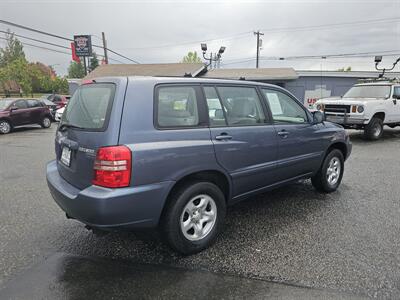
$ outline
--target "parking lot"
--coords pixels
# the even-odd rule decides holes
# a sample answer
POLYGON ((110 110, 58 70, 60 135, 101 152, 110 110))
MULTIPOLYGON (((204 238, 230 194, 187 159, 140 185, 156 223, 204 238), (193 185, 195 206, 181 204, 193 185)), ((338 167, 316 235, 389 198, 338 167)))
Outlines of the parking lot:
POLYGON ((308 180, 268 193, 238 204, 229 209, 224 232, 213 247, 199 254, 188 257, 180 257, 162 244, 155 235, 151 239, 147 233, 114 233, 99 237, 86 230, 82 224, 72 220, 68 220, 51 198, 45 180, 45 163, 54 158, 54 143, 55 125, 51 129, 27 128, 0 137, 0 289, 35 265, 56 253, 106 258, 181 267, 191 270, 204 270, 321 289, 332 290, 360 296, 395 299, 400 297, 400 174, 399 169, 400 129, 386 129, 384 136, 379 142, 363 141, 361 132, 352 131, 353 152, 347 163, 342 185, 337 192, 327 195, 317 194, 308 180))

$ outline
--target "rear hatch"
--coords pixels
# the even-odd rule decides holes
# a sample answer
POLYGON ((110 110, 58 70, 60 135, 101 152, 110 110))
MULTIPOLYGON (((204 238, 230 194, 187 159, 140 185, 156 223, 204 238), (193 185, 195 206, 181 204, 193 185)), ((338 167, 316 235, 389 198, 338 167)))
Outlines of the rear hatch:
POLYGON ((60 175, 68 182, 72 185, 80 189, 84 189, 92 184, 94 172, 94 165, 97 149, 106 146, 118 145, 120 124, 123 106, 125 92, 127 84, 127 78, 114 78, 110 79, 100 79, 80 86, 76 91, 68 103, 64 112, 56 134, 56 141, 55 146, 58 170, 60 175))

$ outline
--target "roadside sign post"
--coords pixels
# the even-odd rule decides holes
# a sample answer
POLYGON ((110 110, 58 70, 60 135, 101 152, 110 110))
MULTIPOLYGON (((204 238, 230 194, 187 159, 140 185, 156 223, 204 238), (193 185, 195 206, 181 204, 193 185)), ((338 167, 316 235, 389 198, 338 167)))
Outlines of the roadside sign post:
POLYGON ((74 39, 75 49, 76 55, 83 58, 84 64, 85 74, 87 74, 87 68, 86 57, 88 57, 92 56, 92 48, 91 35, 74 35, 74 39))

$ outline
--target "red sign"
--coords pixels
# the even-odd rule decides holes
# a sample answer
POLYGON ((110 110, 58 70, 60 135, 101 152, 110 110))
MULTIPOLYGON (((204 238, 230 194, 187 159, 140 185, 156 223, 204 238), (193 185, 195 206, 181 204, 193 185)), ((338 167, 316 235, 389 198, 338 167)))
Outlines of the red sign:
POLYGON ((73 61, 80 63, 80 59, 77 55, 76 52, 75 43, 73 42, 71 42, 72 58, 73 61))

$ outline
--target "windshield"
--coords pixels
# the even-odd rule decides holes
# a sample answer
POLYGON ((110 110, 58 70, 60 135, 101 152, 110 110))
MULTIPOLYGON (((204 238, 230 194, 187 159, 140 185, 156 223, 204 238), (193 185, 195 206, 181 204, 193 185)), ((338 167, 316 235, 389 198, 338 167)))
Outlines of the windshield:
POLYGON ((361 86, 354 86, 342 97, 345 98, 389 98, 390 94, 391 86, 389 85, 365 85, 361 86))
POLYGON ((81 86, 74 94, 70 100, 63 114, 61 125, 66 124, 85 129, 103 129, 106 124, 107 115, 110 110, 114 96, 115 90, 115 85, 108 83, 102 83, 100 84, 90 84, 81 86))
POLYGON ((7 108, 12 102, 11 100, 0 100, 0 110, 7 108))

